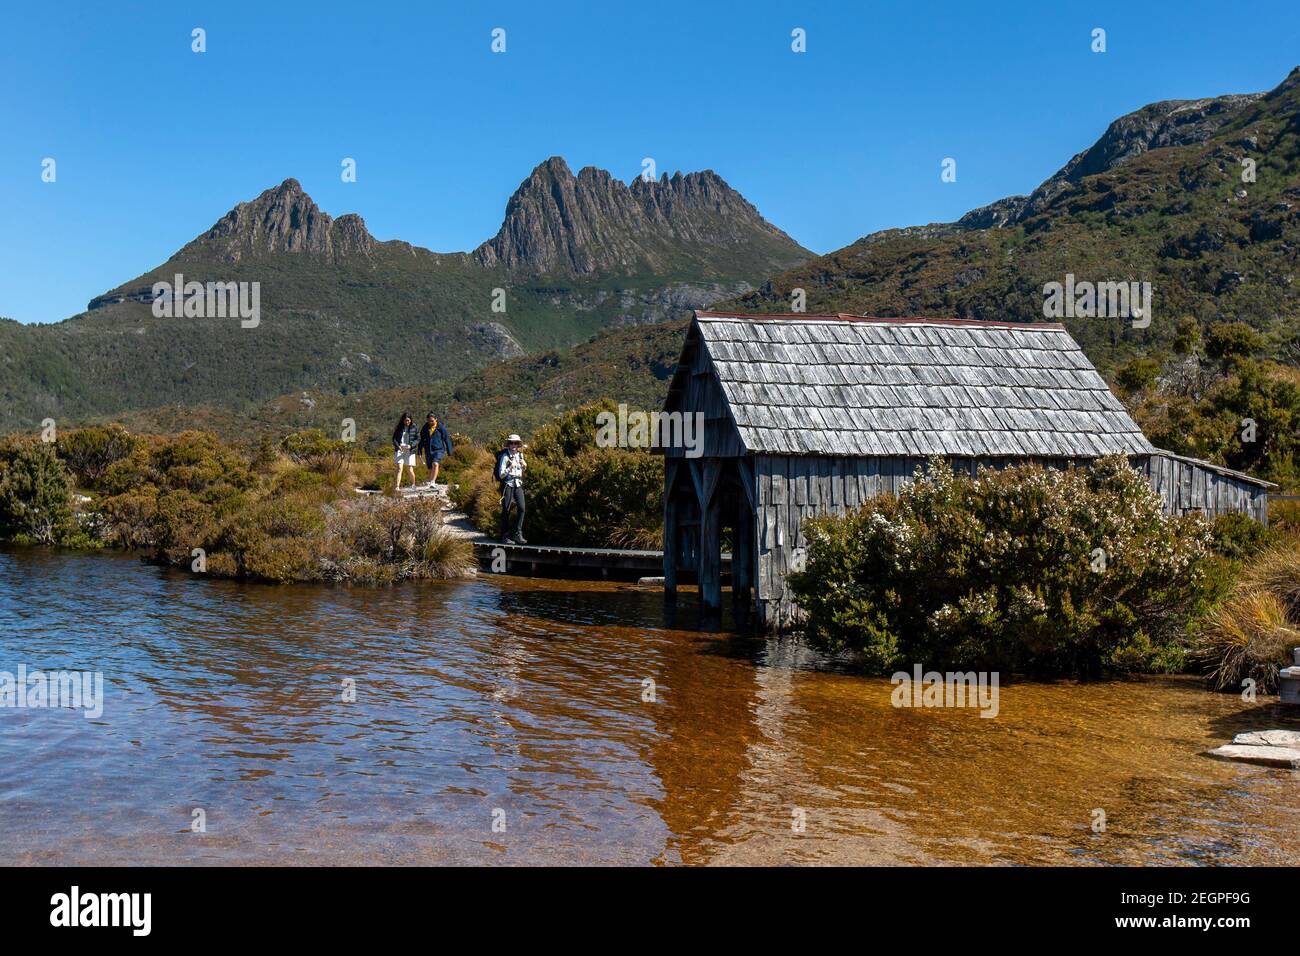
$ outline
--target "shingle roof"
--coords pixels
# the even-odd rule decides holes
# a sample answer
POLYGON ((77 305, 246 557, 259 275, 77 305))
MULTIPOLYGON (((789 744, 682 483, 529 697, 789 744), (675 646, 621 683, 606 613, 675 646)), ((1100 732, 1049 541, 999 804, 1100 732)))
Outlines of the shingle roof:
POLYGON ((756 316, 697 311, 695 321, 745 446, 749 452, 851 456, 1092 457, 1110 453, 1149 454, 1155 450, 1066 330, 1060 324, 1023 324, 924 319, 876 319, 844 315, 756 316))

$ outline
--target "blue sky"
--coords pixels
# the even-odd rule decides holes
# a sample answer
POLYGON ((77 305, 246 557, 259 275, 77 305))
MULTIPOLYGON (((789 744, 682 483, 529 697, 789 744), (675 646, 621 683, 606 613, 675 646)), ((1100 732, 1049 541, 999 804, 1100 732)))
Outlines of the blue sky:
POLYGON ((9 4, 0 18, 0 317, 52 322, 76 314, 94 296, 159 264, 236 204, 292 175, 332 215, 358 211, 379 239, 399 238, 440 251, 468 250, 497 231, 509 195, 539 161, 558 153, 575 169, 595 164, 629 181, 652 156, 659 171, 714 169, 795 239, 817 252, 831 251, 879 228, 948 220, 1000 196, 1028 191, 1097 137, 1112 119, 1149 101, 1271 89, 1300 61, 1300 3, 952 3, 451 3, 134 3, 9 4), (344 157, 357 159, 358 182, 340 182, 344 157), (1091 30, 1106 29, 1107 52, 1091 53, 1091 30), (957 159, 957 182, 940 182, 940 163, 957 159), (207 30, 207 53, 190 51, 195 26, 207 30), (506 53, 491 53, 491 30, 506 29, 506 53), (807 53, 791 52, 791 30, 807 32, 807 53), (40 181, 45 157, 57 161, 57 182, 40 181))

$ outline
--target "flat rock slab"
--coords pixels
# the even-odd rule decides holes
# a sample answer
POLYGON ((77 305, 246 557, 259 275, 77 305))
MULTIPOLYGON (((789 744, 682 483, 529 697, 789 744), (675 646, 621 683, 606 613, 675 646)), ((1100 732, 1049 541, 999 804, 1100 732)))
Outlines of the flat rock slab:
POLYGON ((1300 769, 1300 748, 1295 748, 1267 745, 1262 746, 1232 744, 1218 747, 1208 752, 1210 756, 1222 759, 1288 769, 1300 769))
POLYGON ((1234 737, 1233 744, 1238 745, 1283 747, 1290 748, 1300 748, 1300 731, 1273 729, 1239 734, 1234 737))

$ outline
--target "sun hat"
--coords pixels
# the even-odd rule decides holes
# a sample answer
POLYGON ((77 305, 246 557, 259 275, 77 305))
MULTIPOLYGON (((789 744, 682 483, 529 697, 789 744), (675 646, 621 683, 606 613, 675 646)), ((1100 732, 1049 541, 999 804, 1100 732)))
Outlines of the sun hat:
POLYGON ((512 433, 507 437, 507 443, 516 443, 514 442, 522 443, 522 439, 518 434, 512 433))

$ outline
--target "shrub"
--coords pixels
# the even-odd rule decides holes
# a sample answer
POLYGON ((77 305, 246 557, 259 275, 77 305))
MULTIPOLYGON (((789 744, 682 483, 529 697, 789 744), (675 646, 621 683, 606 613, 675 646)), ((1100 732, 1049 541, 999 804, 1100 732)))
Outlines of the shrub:
POLYGON ((1268 590, 1246 587, 1212 612, 1205 628, 1199 635, 1191 659, 1205 665, 1208 685, 1217 690, 1240 690, 1247 679, 1253 679, 1259 693, 1276 693, 1279 669, 1290 664, 1292 647, 1300 646, 1300 630, 1293 625, 1287 606, 1278 595, 1268 590))
POLYGON ((472 544, 467 539, 457 536, 444 527, 438 526, 418 547, 419 576, 431 578, 449 578, 463 576, 477 567, 472 544))
POLYGON ((274 496, 262 501, 254 511, 255 519, 262 530, 270 537, 309 537, 324 531, 325 521, 320 510, 303 498, 274 496))
POLYGON ((1135 417, 1154 444, 1181 453, 1201 457, 1279 483, 1285 489, 1300 485, 1300 379, 1295 370, 1271 363, 1235 357, 1228 373, 1220 375, 1201 396, 1154 394, 1135 409, 1135 417), (1242 439, 1247 420, 1255 433, 1251 442, 1242 439))
POLYGON ((325 479, 320 473, 304 467, 294 466, 282 472, 273 480, 272 487, 275 493, 282 494, 292 494, 327 487, 325 479))
POLYGON ((400 579, 399 569, 391 563, 385 563, 377 559, 364 557, 350 557, 342 564, 336 566, 335 577, 357 584, 369 586, 383 586, 395 583, 400 579))
POLYGON ((1126 391, 1132 393, 1140 393, 1155 385, 1161 369, 1161 362, 1149 357, 1139 357, 1131 360, 1119 369, 1116 375, 1116 382, 1126 391))
POLYGON ((1240 322, 1216 322, 1211 325, 1206 338, 1206 354, 1210 358, 1221 362, 1225 371, 1235 362, 1248 358, 1262 350, 1266 343, 1263 337, 1247 324, 1240 322))
POLYGON ((1260 589, 1270 591, 1282 602, 1293 622, 1300 623, 1300 534, 1291 534, 1268 549, 1247 565, 1242 575, 1241 586, 1246 589, 1260 589))
POLYGON ((151 450, 146 441, 140 441, 129 455, 109 465, 98 483, 98 490, 109 496, 131 493, 142 493, 151 490, 156 494, 158 487, 162 481, 162 477, 153 467, 151 450))
POLYGON ((209 543, 217 531, 217 524, 209 507, 189 491, 171 491, 159 496, 151 523, 151 535, 160 558, 173 564, 189 564, 194 548, 209 548, 209 543))
POLYGON ((440 501, 433 498, 415 498, 406 502, 406 525, 410 532, 412 552, 420 555, 428 543, 434 539, 443 528, 443 524, 440 501))
POLYGON ((51 444, 27 439, 6 448, 0 460, 0 533, 8 537, 44 544, 54 544, 75 530, 71 502, 71 482, 67 472, 51 444))
POLYGON ((324 455, 316 456, 309 460, 308 467, 321 478, 323 485, 336 492, 350 492, 353 481, 352 467, 349 457, 342 453, 332 453, 324 455))
POLYGON ((981 472, 974 479, 938 459, 897 497, 881 497, 849 515, 816 517, 805 526, 809 544, 805 571, 791 575, 788 581, 806 617, 806 632, 814 642, 829 649, 856 651, 873 669, 884 670, 903 663, 1093 676, 1107 670, 1169 668, 1178 663, 1177 646, 1188 623, 1206 610, 1216 594, 1209 566, 1209 528, 1199 515, 1167 517, 1145 479, 1119 457, 1102 459, 1090 469, 1050 470, 1034 464, 981 472))
POLYGON ((103 517, 102 526, 109 542, 130 549, 150 547, 154 544, 154 518, 157 500, 154 495, 129 493, 108 498, 100 505, 100 512, 103 517))
POLYGON ((84 428, 62 433, 57 442, 57 452, 79 484, 94 489, 104 477, 110 466, 127 457, 134 451, 138 441, 123 426, 116 424, 84 428))
POLYGON ((386 560, 390 555, 391 538, 387 524, 378 515, 378 505, 369 500, 358 503, 353 507, 336 512, 331 518, 331 536, 338 546, 340 561, 351 555, 386 560))
POLYGON ((1247 515, 1239 513, 1222 514, 1215 519, 1212 527, 1213 545, 1216 551, 1231 559, 1245 559, 1259 552, 1269 544, 1275 536, 1271 534, 1269 528, 1247 515))
POLYGON ((252 482, 247 462, 233 449, 223 445, 215 435, 206 432, 188 431, 163 440, 151 450, 151 464, 167 487, 201 493, 215 485, 226 484, 245 488, 252 482))
POLYGON ((234 557, 227 552, 214 552, 207 555, 207 574, 216 577, 233 578, 238 576, 238 566, 234 557))
POLYGON ((345 459, 349 457, 353 446, 341 440, 329 438, 321 429, 307 429, 289 435, 282 439, 280 446, 285 455, 295 462, 301 464, 306 464, 316 459, 337 457, 345 459))
POLYGON ((1209 686, 1219 690, 1240 690, 1245 679, 1254 679, 1258 692, 1269 693, 1276 691, 1279 669, 1290 664, 1292 647, 1300 646, 1300 536, 1293 533, 1280 539, 1248 560, 1235 584, 1231 597, 1215 610, 1195 636, 1190 657, 1204 668, 1209 686))
POLYGON ((279 459, 279 452, 272 436, 263 434, 260 438, 251 463, 253 470, 263 474, 268 473, 272 470, 279 459))
POLYGON ((318 542, 306 537, 295 536, 273 538, 263 537, 254 539, 243 552, 238 563, 245 577, 275 583, 302 582, 320 580, 321 557, 318 542))
POLYGON ((654 544, 661 540, 663 471, 662 459, 639 450, 590 447, 570 457, 537 459, 536 466, 530 465, 529 523, 538 540, 579 546, 614 547, 633 543, 654 544))
POLYGON ((330 514, 325 570, 325 577, 367 584, 384 584, 410 577, 423 578, 459 577, 469 573, 476 567, 471 542, 455 535, 443 525, 439 503, 433 499, 388 499, 375 496, 349 502, 347 506, 334 509, 330 514))
POLYGON ((1300 535, 1300 501, 1292 500, 1280 500, 1269 503, 1269 527, 1272 532, 1279 535, 1300 535))

